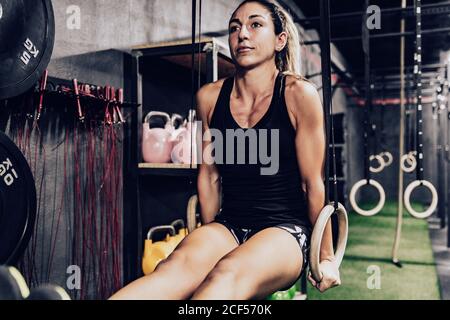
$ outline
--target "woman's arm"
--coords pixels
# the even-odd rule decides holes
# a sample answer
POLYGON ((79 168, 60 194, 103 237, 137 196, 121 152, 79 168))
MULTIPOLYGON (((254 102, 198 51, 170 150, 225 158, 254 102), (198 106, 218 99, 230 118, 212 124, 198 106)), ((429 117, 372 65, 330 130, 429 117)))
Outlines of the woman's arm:
POLYGON ((205 85, 197 92, 197 112, 199 119, 202 123, 202 155, 197 182, 197 188, 201 211, 202 224, 207 224, 213 221, 220 208, 220 177, 217 168, 213 162, 212 155, 204 154, 205 150, 211 142, 211 136, 209 132, 208 115, 211 109, 211 85, 205 85))
MULTIPOLYGON (((309 211, 309 218, 313 226, 314 226, 319 214, 323 208, 325 203, 324 169, 326 150, 326 140, 324 122, 323 108, 317 91, 312 84, 301 80, 294 80, 288 88, 286 95, 286 102, 290 104, 296 119, 296 136, 295 140, 298 163, 302 178, 302 187, 306 194, 309 211)), ((333 261, 334 257, 332 238, 331 223, 328 221, 324 234, 320 255, 320 261, 326 260, 333 261)))

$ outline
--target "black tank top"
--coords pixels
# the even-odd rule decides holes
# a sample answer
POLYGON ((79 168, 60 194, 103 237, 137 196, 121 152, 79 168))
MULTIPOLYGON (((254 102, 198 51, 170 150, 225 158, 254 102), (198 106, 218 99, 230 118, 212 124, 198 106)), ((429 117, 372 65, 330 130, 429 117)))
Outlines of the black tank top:
MULTIPOLYGON (((267 111, 261 119, 252 129, 267 129, 267 139, 261 139, 261 130, 252 130, 258 132, 258 151, 261 140, 267 141, 266 155, 271 156, 271 129, 279 129, 279 164, 277 174, 261 175, 261 168, 269 168, 270 164, 262 163, 259 156, 255 164, 249 164, 250 155, 249 139, 245 138, 245 164, 237 164, 237 146, 234 147, 234 164, 216 164, 221 177, 222 189, 222 207, 218 216, 241 228, 260 229, 283 223, 292 223, 311 228, 308 214, 306 197, 301 187, 301 178, 296 154, 295 139, 296 132, 291 122, 288 114, 284 95, 285 83, 285 75, 279 74, 276 79, 271 103, 267 111)), ((224 149, 227 142, 226 129, 240 130, 245 133, 248 129, 240 127, 231 114, 230 105, 230 97, 234 83, 234 77, 225 79, 211 119, 210 128, 219 130, 222 134, 224 149)), ((225 161, 227 151, 223 151, 225 161)))

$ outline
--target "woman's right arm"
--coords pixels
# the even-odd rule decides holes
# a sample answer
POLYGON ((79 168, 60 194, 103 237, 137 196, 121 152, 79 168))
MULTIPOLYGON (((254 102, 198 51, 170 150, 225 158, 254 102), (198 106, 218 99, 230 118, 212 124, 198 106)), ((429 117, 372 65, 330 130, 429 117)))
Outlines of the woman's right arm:
POLYGON ((205 154, 205 150, 211 142, 211 136, 209 130, 208 115, 212 107, 211 90, 212 89, 210 85, 204 85, 198 92, 196 96, 197 100, 197 112, 199 119, 202 123, 202 155, 197 182, 197 188, 201 211, 202 224, 206 224, 211 223, 220 209, 220 176, 211 154, 205 154))

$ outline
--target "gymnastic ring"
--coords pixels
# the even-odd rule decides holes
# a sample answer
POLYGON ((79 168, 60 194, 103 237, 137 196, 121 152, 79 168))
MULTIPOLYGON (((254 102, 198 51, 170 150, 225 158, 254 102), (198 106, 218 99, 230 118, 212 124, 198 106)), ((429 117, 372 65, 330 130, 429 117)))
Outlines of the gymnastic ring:
POLYGON ((401 157, 401 162, 400 160, 401 167, 403 171, 409 173, 414 171, 417 165, 417 161, 414 155, 410 152, 411 153, 406 154, 401 157), (405 166, 407 162, 410 167, 405 166))
POLYGON ((372 155, 369 157, 369 161, 372 161, 376 159, 380 165, 379 167, 374 167, 370 166, 370 168, 369 168, 372 173, 377 173, 381 172, 384 168, 385 166, 385 162, 382 156, 378 155, 372 155))
POLYGON ((338 219, 338 229, 339 227, 337 245, 335 255, 335 262, 339 268, 343 259, 346 247, 348 235, 348 218, 347 213, 342 204, 338 203, 338 208, 335 210, 333 202, 323 208, 318 217, 314 226, 311 238, 310 263, 311 273, 316 282, 320 282, 323 276, 320 270, 320 250, 324 231, 328 221, 333 213, 336 212, 338 219))
POLYGON ((391 165, 393 161, 393 157, 391 153, 387 151, 383 152, 381 152, 380 155, 385 161, 385 166, 389 166, 391 165), (385 160, 386 159, 387 157, 387 160, 385 160))
POLYGON ((197 222, 196 211, 198 200, 198 196, 196 195, 192 195, 189 200, 188 202, 187 209, 187 222, 188 232, 190 233, 196 229, 197 227, 197 222))
POLYGON ((370 179, 368 184, 371 185, 377 189, 380 195, 379 203, 373 208, 369 210, 364 210, 357 205, 356 200, 356 193, 362 186, 367 185, 367 179, 363 179, 354 184, 351 190, 349 199, 352 207, 354 211, 361 215, 366 216, 372 216, 378 213, 384 207, 385 199, 385 192, 381 184, 374 180, 370 179))
POLYGON ((417 152, 415 151, 411 151, 408 153, 409 157, 406 162, 410 165, 413 165, 416 159, 417 152))
POLYGON ((419 219, 423 219, 427 218, 432 215, 436 208, 438 204, 438 195, 436 190, 433 184, 428 181, 424 180, 415 180, 409 184, 405 190, 404 195, 404 203, 405 207, 410 214, 414 217, 419 219), (410 198, 413 190, 420 185, 427 187, 431 192, 432 196, 432 200, 430 205, 426 211, 422 212, 418 212, 413 209, 410 202, 410 198))

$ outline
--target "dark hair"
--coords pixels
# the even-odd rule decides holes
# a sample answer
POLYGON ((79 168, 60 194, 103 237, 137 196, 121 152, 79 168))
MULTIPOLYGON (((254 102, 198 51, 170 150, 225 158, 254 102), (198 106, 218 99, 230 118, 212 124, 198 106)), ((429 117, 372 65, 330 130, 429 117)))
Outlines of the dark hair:
POLYGON ((271 1, 263 0, 245 0, 236 8, 232 15, 233 16, 240 7, 247 3, 254 2, 263 6, 270 12, 274 26, 275 34, 278 35, 283 31, 287 33, 288 37, 286 45, 281 51, 276 54, 275 62, 278 69, 285 74, 291 74, 300 77, 300 44, 298 30, 290 14, 281 7, 271 1))

